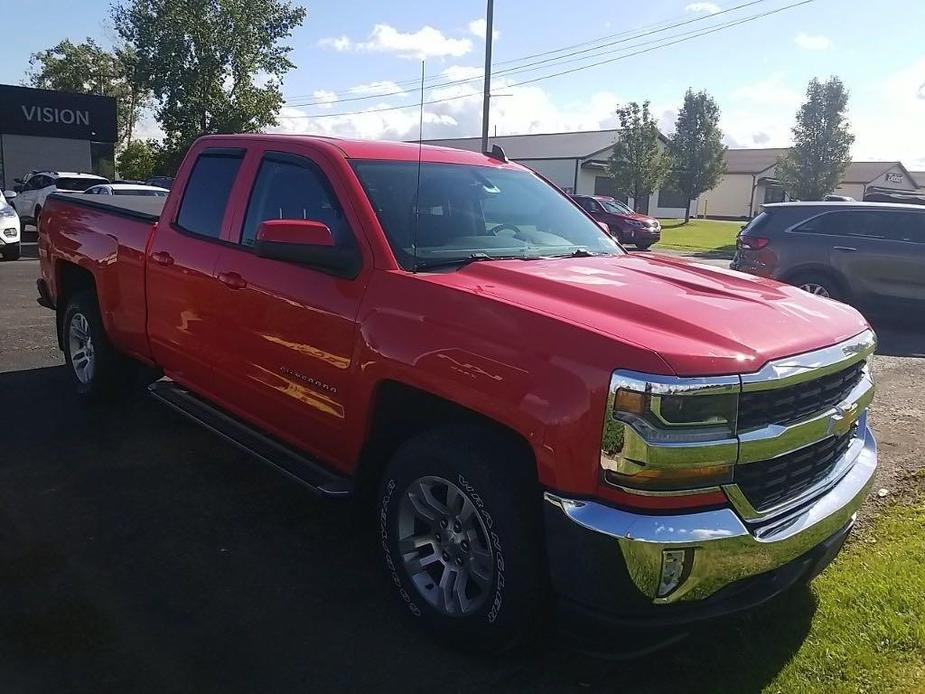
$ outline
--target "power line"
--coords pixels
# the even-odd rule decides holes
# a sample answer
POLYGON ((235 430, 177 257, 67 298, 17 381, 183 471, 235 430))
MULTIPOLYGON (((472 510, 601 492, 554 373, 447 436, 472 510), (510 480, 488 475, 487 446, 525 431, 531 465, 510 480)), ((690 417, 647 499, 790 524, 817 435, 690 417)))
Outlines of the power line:
MULTIPOLYGON (((494 65, 505 65, 559 53, 566 54, 496 71, 494 75, 515 74, 530 66, 559 61, 564 58, 595 51, 707 20, 769 1, 767 0, 751 0, 704 16, 700 16, 673 23, 661 23, 645 26, 639 29, 625 31, 538 53, 498 62, 494 65), (601 44, 579 50, 565 53, 571 49, 592 44, 601 44), (618 37, 628 37, 604 43, 599 42, 618 37)), ((396 91, 343 98, 337 98, 338 103, 359 101, 407 94, 407 90, 401 89, 396 91)), ((434 89, 477 81, 483 79, 483 71, 472 77, 427 85, 429 89, 434 89)), ((313 96, 312 102, 294 103, 298 96, 291 96, 285 105, 302 107, 306 106, 325 105, 332 103, 313 96)), ((416 85, 418 80, 397 81, 379 80, 379 82, 391 83, 399 87, 404 84, 416 85)), ((350 90, 339 92, 330 92, 336 96, 343 94, 356 94, 350 90)))
MULTIPOLYGON (((620 56, 526 80, 505 85, 504 88, 516 87, 556 78, 588 69, 638 56, 725 30, 729 28, 762 19, 785 11, 816 2, 816 0, 802 0, 769 11, 732 21, 722 25, 684 36, 675 40, 662 43, 643 50, 634 51, 620 56)), ((300 118, 317 119, 385 112, 418 107, 422 104, 408 104, 364 110, 334 113, 314 114, 301 114, 297 116, 287 116, 287 118, 300 118)), ((448 102, 478 96, 473 93, 425 101, 422 105, 429 105, 448 102)))

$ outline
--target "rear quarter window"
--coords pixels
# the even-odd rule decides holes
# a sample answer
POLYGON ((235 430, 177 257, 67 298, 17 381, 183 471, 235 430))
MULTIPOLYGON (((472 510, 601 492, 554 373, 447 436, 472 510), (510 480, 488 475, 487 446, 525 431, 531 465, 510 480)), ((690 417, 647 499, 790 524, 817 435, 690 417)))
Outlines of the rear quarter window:
POLYGON ((218 239, 221 235, 221 227, 230 192, 243 158, 243 152, 229 153, 211 153, 207 151, 198 157, 186 185, 176 222, 181 229, 190 233, 210 238, 218 239))

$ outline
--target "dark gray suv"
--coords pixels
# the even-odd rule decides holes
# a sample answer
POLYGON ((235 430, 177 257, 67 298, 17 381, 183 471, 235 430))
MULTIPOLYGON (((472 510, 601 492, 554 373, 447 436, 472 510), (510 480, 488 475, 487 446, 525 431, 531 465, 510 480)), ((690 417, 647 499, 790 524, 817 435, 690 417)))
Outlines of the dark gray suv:
POLYGON ((753 219, 739 234, 732 269, 793 284, 813 293, 861 305, 885 303, 925 302, 925 208, 916 205, 854 202, 795 202, 764 205, 762 213, 753 219))

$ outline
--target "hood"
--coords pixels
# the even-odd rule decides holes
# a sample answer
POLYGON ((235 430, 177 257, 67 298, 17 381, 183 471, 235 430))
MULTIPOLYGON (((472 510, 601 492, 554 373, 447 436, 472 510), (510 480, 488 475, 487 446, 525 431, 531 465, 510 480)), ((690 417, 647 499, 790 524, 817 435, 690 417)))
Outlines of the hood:
POLYGON ((531 309, 655 352, 679 375, 710 375, 753 372, 770 360, 821 348, 847 339, 867 329, 867 323, 859 313, 847 305, 814 296, 792 286, 712 266, 666 256, 626 254, 622 256, 521 261, 515 260, 475 262, 449 274, 431 276, 437 281, 531 309))

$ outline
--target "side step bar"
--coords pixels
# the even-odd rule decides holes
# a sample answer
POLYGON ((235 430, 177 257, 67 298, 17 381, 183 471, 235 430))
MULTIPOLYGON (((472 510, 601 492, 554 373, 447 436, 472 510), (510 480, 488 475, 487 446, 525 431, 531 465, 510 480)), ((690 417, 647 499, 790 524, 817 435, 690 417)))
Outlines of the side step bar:
POLYGON ((352 482, 347 478, 328 471, 320 463, 269 437, 187 390, 173 381, 164 379, 149 385, 149 391, 153 397, 215 433, 319 494, 326 497, 347 497, 353 492, 352 482))

